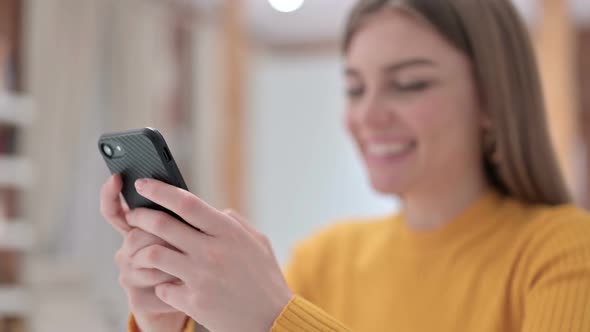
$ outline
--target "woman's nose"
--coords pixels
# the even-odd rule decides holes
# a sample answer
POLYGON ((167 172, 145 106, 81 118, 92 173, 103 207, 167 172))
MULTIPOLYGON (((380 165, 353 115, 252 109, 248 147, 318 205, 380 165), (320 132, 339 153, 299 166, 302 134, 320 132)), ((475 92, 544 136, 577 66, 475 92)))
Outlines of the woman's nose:
POLYGON ((367 96, 361 105, 359 111, 360 115, 359 119, 365 126, 377 129, 390 127, 395 120, 396 116, 394 107, 386 102, 385 98, 376 93, 367 96))

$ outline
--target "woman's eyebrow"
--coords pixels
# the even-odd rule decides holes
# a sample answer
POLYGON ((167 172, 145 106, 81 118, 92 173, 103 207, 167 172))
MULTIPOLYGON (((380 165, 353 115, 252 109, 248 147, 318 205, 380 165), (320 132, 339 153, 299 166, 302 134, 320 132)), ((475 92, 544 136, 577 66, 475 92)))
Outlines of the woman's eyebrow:
MULTIPOLYGON (((410 58, 408 59, 385 65, 381 71, 388 73, 395 72, 411 67, 424 66, 429 66, 434 67, 438 65, 432 60, 425 58, 410 58)), ((357 69, 349 67, 345 67, 344 72, 345 76, 350 77, 357 77, 360 75, 357 69)))
POLYGON ((383 71, 388 73, 392 72, 396 72, 410 67, 423 66, 428 66, 435 67, 436 63, 430 59, 424 58, 412 58, 390 64, 383 67, 383 71))

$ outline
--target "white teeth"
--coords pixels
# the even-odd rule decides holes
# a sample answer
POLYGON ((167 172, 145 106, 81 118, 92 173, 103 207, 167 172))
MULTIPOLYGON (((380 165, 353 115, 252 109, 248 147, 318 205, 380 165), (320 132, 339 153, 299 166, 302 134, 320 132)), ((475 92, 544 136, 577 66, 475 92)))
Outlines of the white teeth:
POLYGON ((391 144, 369 144, 367 147, 367 152, 371 155, 379 157, 382 157, 402 154, 412 148, 413 143, 395 143, 391 144))

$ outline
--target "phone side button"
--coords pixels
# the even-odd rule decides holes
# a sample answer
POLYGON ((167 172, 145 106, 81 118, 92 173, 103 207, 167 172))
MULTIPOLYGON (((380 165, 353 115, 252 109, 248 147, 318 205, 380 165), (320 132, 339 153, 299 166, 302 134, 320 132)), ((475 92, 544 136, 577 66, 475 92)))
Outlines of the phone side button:
POLYGON ((169 162, 172 160, 172 157, 170 152, 168 148, 166 147, 164 147, 163 151, 163 155, 166 161, 169 162))

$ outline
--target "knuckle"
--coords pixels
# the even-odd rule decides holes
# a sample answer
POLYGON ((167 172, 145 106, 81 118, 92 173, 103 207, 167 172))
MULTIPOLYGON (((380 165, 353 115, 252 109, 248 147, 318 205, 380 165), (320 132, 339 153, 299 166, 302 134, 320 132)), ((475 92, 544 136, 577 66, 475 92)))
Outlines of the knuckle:
POLYGON ((166 214, 162 213, 157 213, 159 214, 155 215, 151 221, 153 231, 158 234, 161 234, 166 232, 168 224, 168 217, 166 214))
POLYGON ((134 248, 138 246, 142 243, 145 236, 145 232, 137 228, 134 228, 126 235, 125 240, 125 245, 130 248, 134 248))
POLYGON ((159 263, 162 258, 164 248, 162 246, 158 245, 153 245, 146 248, 146 258, 148 262, 155 263, 159 263))
POLYGON ((114 260, 119 267, 120 268, 126 265, 127 259, 127 258, 124 251, 121 249, 120 249, 115 253, 114 258, 114 260))
POLYGON ((190 193, 186 192, 184 192, 179 200, 179 211, 177 211, 181 214, 188 214, 193 210, 195 202, 194 203, 194 198, 190 193))

